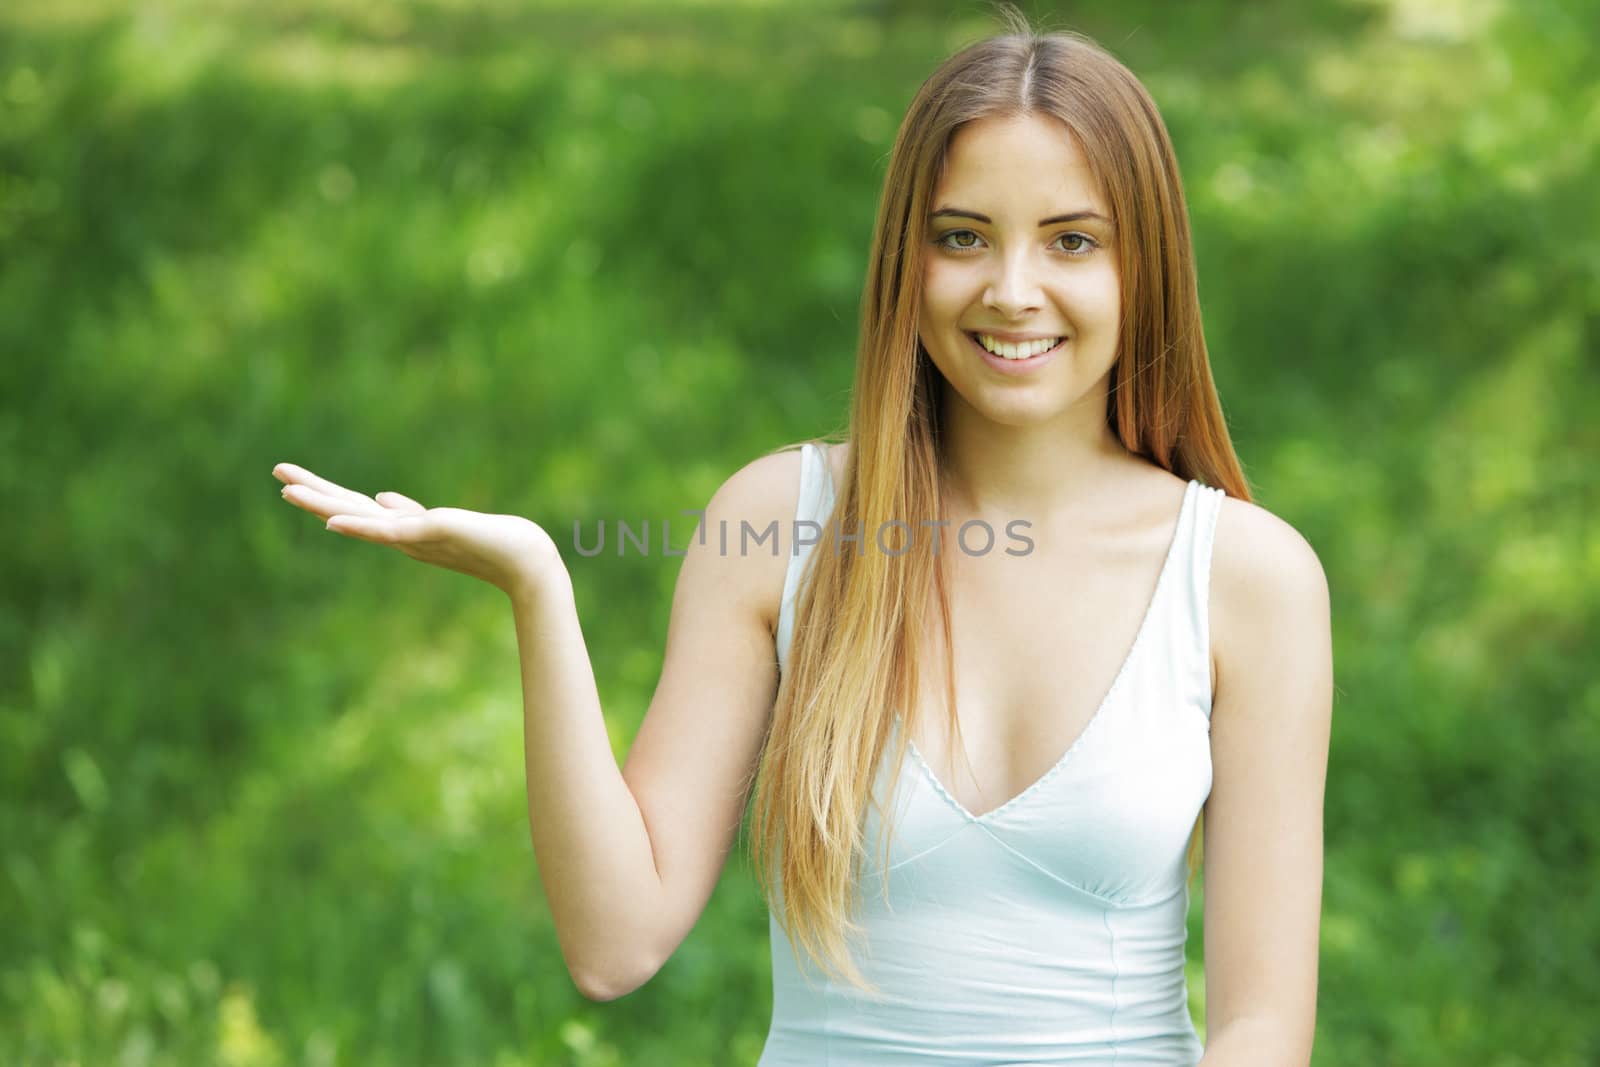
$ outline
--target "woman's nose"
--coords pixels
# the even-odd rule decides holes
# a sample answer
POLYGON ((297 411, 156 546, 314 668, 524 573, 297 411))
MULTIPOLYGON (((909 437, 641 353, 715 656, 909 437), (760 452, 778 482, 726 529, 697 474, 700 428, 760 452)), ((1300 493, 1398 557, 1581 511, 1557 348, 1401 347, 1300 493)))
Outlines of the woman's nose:
POLYGON ((1042 309, 1043 297, 1039 283, 1037 267, 1023 249, 1004 257, 997 262, 996 272, 986 287, 983 299, 985 306, 1013 319, 1042 309))

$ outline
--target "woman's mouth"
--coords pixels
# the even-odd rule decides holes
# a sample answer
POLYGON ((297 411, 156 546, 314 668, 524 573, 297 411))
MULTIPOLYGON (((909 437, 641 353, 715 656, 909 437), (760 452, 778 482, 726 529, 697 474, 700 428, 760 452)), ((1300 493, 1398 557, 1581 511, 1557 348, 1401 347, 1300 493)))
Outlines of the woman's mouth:
POLYGON ((1003 373, 1024 373, 1038 368, 1051 361, 1064 346, 1067 337, 1038 338, 1020 342, 1007 342, 980 332, 969 332, 967 336, 989 366, 1003 373))

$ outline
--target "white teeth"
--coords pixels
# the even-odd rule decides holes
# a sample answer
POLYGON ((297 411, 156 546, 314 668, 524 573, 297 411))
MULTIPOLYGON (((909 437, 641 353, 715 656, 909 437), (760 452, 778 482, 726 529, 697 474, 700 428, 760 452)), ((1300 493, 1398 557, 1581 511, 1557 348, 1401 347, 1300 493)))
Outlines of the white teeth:
POLYGON ((1027 359, 1056 347, 1063 338, 1044 338, 1018 343, 1002 342, 989 335, 980 333, 975 335, 981 345, 990 352, 1009 360, 1027 359))

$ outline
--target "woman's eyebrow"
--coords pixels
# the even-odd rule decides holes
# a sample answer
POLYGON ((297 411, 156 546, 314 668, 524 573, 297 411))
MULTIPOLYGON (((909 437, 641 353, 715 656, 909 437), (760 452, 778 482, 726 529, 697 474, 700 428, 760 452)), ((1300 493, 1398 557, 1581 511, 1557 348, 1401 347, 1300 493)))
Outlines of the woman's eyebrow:
MULTIPOLYGON (((1043 227, 1068 222, 1084 220, 1095 220, 1111 226, 1111 220, 1095 211, 1085 209, 1049 217, 1039 221, 1038 226, 1043 227)), ((932 212, 928 218, 951 217, 972 219, 986 224, 992 224, 992 219, 980 213, 956 207, 942 207, 932 212)))

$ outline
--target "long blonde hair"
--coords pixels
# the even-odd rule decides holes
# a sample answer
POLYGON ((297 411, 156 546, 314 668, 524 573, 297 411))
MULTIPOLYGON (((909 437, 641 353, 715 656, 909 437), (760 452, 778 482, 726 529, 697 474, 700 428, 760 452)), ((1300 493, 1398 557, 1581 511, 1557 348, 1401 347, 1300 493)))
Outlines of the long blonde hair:
MULTIPOLYGON (((849 431, 852 447, 829 527, 871 537, 893 519, 917 529, 941 516, 938 401, 942 379, 918 340, 926 218, 953 133, 974 120, 1032 113, 1053 116, 1073 132, 1107 193, 1116 228, 1122 290, 1121 328, 1106 410, 1107 423, 1128 450, 1185 479, 1195 478, 1248 501, 1250 492, 1231 444, 1213 381, 1202 330, 1186 204, 1174 151, 1154 102, 1132 73, 1104 49, 1076 32, 1037 33, 1012 12, 1007 33, 969 46, 947 60, 922 84, 897 133, 880 201, 861 307, 861 327, 849 431)), ((910 714, 918 691, 918 640, 924 632, 923 606, 937 602, 949 664, 950 606, 937 558, 916 540, 902 553, 842 550, 826 536, 811 554, 795 611, 792 644, 754 786, 750 852, 758 880, 793 949, 861 988, 871 988, 850 958, 845 934, 858 934, 856 880, 875 777, 893 726, 910 714)), ((1198 819, 1186 854, 1190 881, 1200 869, 1202 828, 1198 819)), ((952 735, 959 738, 952 673, 945 672, 945 699, 952 735)), ((892 763, 897 784, 912 730, 902 728, 892 763)), ((884 813, 878 855, 885 857, 890 818, 884 813)))

